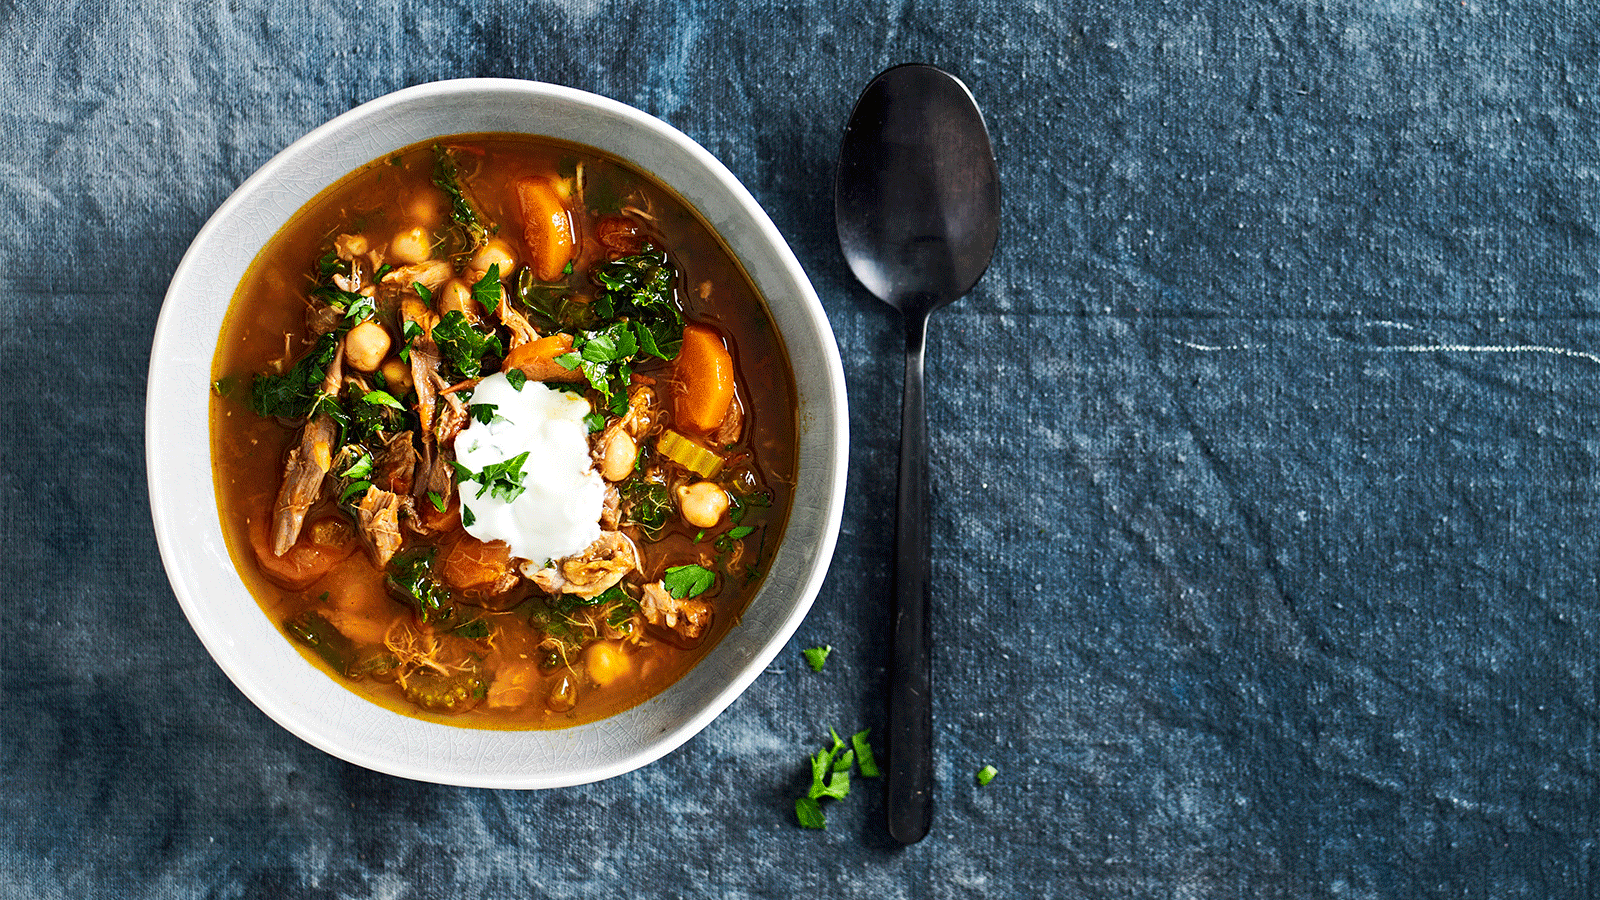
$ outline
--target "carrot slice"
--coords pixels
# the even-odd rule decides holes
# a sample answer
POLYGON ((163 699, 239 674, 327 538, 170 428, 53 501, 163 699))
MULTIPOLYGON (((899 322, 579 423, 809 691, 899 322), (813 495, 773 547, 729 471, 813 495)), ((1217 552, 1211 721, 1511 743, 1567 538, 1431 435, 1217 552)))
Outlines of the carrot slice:
POLYGON ((581 369, 568 369, 555 362, 555 358, 573 350, 572 336, 562 333, 556 333, 532 341, 512 349, 505 358, 502 371, 508 371, 514 368, 520 369, 532 381, 576 382, 583 381, 585 377, 581 369))
POLYGON ((732 358, 719 333, 709 326, 695 324, 684 327, 682 346, 674 368, 676 422, 684 430, 705 434, 715 430, 726 416, 734 394, 734 370, 732 358))
POLYGON ((528 262, 540 280, 548 283, 562 280, 574 255, 575 233, 572 218, 555 186, 548 178, 528 176, 517 181, 516 188, 524 224, 524 239, 528 262))

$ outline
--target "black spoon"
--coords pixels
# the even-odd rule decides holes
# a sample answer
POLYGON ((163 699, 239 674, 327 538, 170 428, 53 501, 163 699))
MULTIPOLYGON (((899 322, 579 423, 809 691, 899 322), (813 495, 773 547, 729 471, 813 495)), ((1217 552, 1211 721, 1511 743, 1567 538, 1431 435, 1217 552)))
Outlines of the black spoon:
POLYGON ((875 77, 858 99, 845 130, 835 179, 836 225, 843 254, 856 278, 874 295, 901 311, 906 331, 904 388, 896 531, 896 573, 887 770, 887 812, 890 833, 903 844, 918 842, 930 830, 932 809, 931 639, 928 524, 928 457, 923 379, 925 341, 929 314, 966 294, 986 270, 997 242, 1000 207, 997 165, 981 113, 965 84, 936 67, 912 64, 894 67, 875 77))

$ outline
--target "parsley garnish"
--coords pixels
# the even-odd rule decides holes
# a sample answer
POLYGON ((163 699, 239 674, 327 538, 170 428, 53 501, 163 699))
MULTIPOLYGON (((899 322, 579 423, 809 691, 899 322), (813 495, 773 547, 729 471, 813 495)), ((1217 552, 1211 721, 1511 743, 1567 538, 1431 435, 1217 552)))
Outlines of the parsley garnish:
POLYGON ((342 477, 357 479, 366 478, 372 474, 374 463, 373 456, 368 452, 362 452, 351 464, 338 474, 342 477))
POLYGON ((446 622, 454 613, 450 600, 448 589, 433 579, 431 569, 435 547, 420 553, 413 552, 397 555, 391 563, 391 570, 384 580, 389 590, 414 608, 422 622, 436 624, 446 622))
POLYGON ((450 218, 453 226, 447 235, 448 255, 459 255, 474 252, 487 244, 490 231, 477 209, 464 193, 455 159, 444 147, 436 144, 434 148, 435 162, 434 184, 442 190, 451 201, 450 218))
POLYGON ((257 374, 252 383, 251 407, 259 416, 299 419, 309 415, 321 396, 321 387, 327 368, 339 351, 339 339, 335 331, 321 336, 309 351, 297 360, 281 375, 257 374))
POLYGON ((404 407, 399 401, 386 391, 380 390, 373 390, 368 392, 361 398, 364 403, 380 405, 404 411, 404 407))
POLYGON ((995 777, 999 772, 993 765, 986 765, 975 773, 977 781, 980 786, 987 786, 995 777))
POLYGON ((433 328, 432 335, 444 361, 451 365, 464 378, 476 378, 482 370, 482 359, 486 354, 503 352, 498 336, 484 334, 475 328, 460 310, 451 310, 445 314, 433 328))
POLYGON ((360 480, 352 483, 342 491, 339 500, 340 505, 348 502, 353 495, 363 494, 369 489, 373 487, 372 482, 364 480, 360 480))
POLYGON ((507 381, 513 389, 520 392, 527 381, 527 375, 519 368, 513 368, 504 373, 507 381))
POLYGON ((414 281, 413 288, 421 299, 431 307, 433 303, 433 295, 430 289, 420 282, 414 281))
POLYGON ((874 778, 879 777, 880 773, 876 763, 874 754, 871 746, 866 739, 871 729, 865 729, 852 736, 852 743, 856 756, 857 763, 863 776, 874 778))
POLYGON ((472 299, 482 305, 491 315, 496 312, 503 297, 503 287, 500 280, 499 263, 492 263, 482 279, 472 285, 471 290, 472 299))
POLYGON ((481 486, 474 498, 481 498, 485 493, 508 504, 526 490, 522 483, 524 476, 521 468, 530 454, 527 450, 515 457, 486 466, 482 471, 474 474, 455 463, 460 481, 475 481, 481 486))
POLYGON ((702 594, 713 584, 715 576, 713 572, 697 564, 689 564, 668 568, 663 578, 663 585, 675 599, 691 598, 702 594))
POLYGON ((826 819, 817 801, 809 797, 800 797, 795 802, 796 816, 801 827, 812 829, 826 829, 826 819))
POLYGON ((212 387, 214 392, 221 398, 227 398, 231 393, 236 383, 233 376, 226 376, 213 382, 212 387))
POLYGON ((591 412, 582 418, 587 427, 589 433, 595 433, 601 431, 605 426, 606 418, 602 413, 596 412, 591 412))
POLYGON ((802 652, 807 662, 815 672, 821 672, 828 657, 832 650, 830 644, 804 649, 802 652))
POLYGON ((426 495, 431 504, 438 512, 443 513, 446 509, 446 504, 440 493, 433 491, 429 491, 426 495))
POLYGON ((410 358, 410 348, 413 341, 425 333, 418 321, 407 319, 402 327, 402 345, 397 355, 402 362, 409 364, 410 358))
POLYGON ((470 418, 482 424, 489 425, 498 422, 509 421, 497 414, 497 404, 479 403, 468 406, 470 418))

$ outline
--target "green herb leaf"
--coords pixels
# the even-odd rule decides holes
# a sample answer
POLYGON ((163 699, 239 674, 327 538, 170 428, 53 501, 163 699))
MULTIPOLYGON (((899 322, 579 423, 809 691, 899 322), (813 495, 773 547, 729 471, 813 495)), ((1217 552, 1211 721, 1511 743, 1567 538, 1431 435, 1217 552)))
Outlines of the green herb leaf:
POLYGON ((374 466, 374 457, 369 453, 363 452, 344 470, 337 473, 340 477, 356 479, 362 479, 370 476, 374 466))
POLYGON ((419 323, 414 320, 406 320, 402 327, 402 345, 397 355, 402 362, 409 364, 410 358, 410 347, 413 341, 424 334, 424 330, 419 323))
POLYGON ((431 504, 438 512, 443 513, 446 509, 446 503, 441 495, 437 492, 433 491, 429 491, 426 495, 431 504))
POLYGON ((755 530, 753 526, 739 526, 729 530, 725 535, 732 540, 740 540, 752 533, 755 530))
POLYGON ((482 358, 490 352, 501 353, 501 345, 498 336, 484 334, 476 329, 460 310, 451 310, 445 314, 433 328, 432 337, 439 348, 442 359, 466 379, 476 378, 482 370, 482 358))
POLYGON ((866 739, 871 729, 865 729, 852 736, 851 741, 861 773, 865 777, 879 778, 880 772, 877 766, 872 748, 866 739))
POLYGON ((491 315, 496 312, 503 298, 504 290, 500 280, 499 263, 492 263, 482 278, 471 287, 471 295, 473 300, 481 304, 491 315))
POLYGON ((232 376, 226 376, 213 382, 212 387, 214 392, 221 398, 227 398, 232 392, 236 384, 236 379, 232 376))
POLYGON ((446 233, 447 254, 454 256, 472 253, 486 245, 491 231, 475 205, 466 194, 460 179, 457 162, 447 149, 436 144, 434 148, 435 160, 434 184, 442 190, 450 200, 451 206, 450 217, 452 226, 446 233))
POLYGON ((373 390, 368 392, 361 398, 363 403, 378 405, 404 410, 404 406, 394 397, 386 391, 380 390, 373 390))
POLYGON ((639 478, 631 478, 622 485, 621 493, 626 505, 625 510, 627 521, 642 528, 648 536, 653 538, 662 529, 674 514, 670 494, 666 486, 645 481, 639 478))
POLYGON ((595 412, 591 412, 583 417, 583 421, 587 427, 589 433, 595 433, 604 429, 606 422, 606 418, 603 413, 595 412))
POLYGON ((801 827, 809 829, 823 829, 827 827, 826 819, 815 799, 808 797, 802 797, 795 800, 795 809, 798 822, 801 827))
POLYGON ((527 381, 527 375, 520 368, 512 368, 505 373, 506 380, 514 389, 520 392, 527 381))
POLYGON ((489 425, 498 422, 509 421, 497 414, 497 404, 479 403, 470 405, 468 409, 470 418, 482 424, 489 425))
POLYGON ((339 500, 339 504, 344 504, 355 494, 363 494, 374 485, 369 481, 362 480, 354 482, 345 488, 341 493, 339 500))
POLYGON ((803 655, 814 672, 821 672, 828 657, 832 650, 831 646, 823 645, 802 650, 803 655))
POLYGON ((413 285, 414 290, 422 300, 430 306, 433 304, 433 295, 430 289, 420 282, 414 280, 413 285))
POLYGON ((664 586, 675 599, 691 598, 702 594, 713 584, 715 576, 713 572, 697 564, 690 564, 667 568, 663 581, 664 586))
POLYGON ((454 615, 454 608, 450 605, 449 590, 433 578, 431 568, 436 547, 422 552, 402 552, 393 559, 385 583, 391 592, 413 607, 422 621, 431 624, 444 624, 454 615))
POLYGON ((469 508, 463 504, 460 508, 463 527, 471 527, 475 522, 475 516, 469 508))
POLYGON ((339 351, 339 337, 335 331, 319 337, 311 349, 297 360, 281 375, 257 374, 252 381, 251 407, 259 416, 289 419, 300 419, 308 416, 321 397, 321 388, 327 369, 339 351))
POLYGON ((980 786, 986 786, 991 783, 998 773, 998 771, 993 765, 986 765, 976 772, 976 777, 977 781, 980 786))
POLYGON ((522 467, 530 454, 527 450, 515 457, 486 466, 483 470, 471 476, 471 480, 478 482, 480 487, 474 498, 481 498, 486 493, 509 504, 527 489, 523 484, 524 475, 522 467))

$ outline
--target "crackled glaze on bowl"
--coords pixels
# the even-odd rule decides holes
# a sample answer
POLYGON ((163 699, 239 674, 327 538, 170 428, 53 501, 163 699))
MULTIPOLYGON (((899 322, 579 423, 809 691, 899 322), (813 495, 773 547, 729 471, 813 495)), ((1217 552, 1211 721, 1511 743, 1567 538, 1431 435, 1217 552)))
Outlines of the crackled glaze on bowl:
POLYGON ((535 788, 580 784, 620 774, 658 759, 704 727, 748 686, 788 640, 816 597, 833 550, 842 510, 847 443, 844 381, 834 337, 809 281, 775 227, 735 177, 695 142, 658 119, 605 98, 553 85, 494 79, 467 79, 416 86, 369 102, 314 130, 268 162, 228 199, 197 236, 174 275, 157 325, 147 393, 146 438, 148 480, 158 545, 177 598, 204 645, 240 690, 283 727, 329 753, 378 771, 421 780, 486 787, 535 788), (238 577, 225 545, 211 488, 207 407, 210 366, 221 324, 237 285, 260 247, 313 196, 355 168, 409 144, 444 135, 495 131, 536 134, 597 147, 657 176, 699 211, 744 265, 784 338, 799 393, 798 484, 785 534, 765 581, 735 628, 694 668, 665 692, 614 717, 564 730, 507 732, 453 727, 405 717, 364 700, 304 660, 261 611, 238 577))

